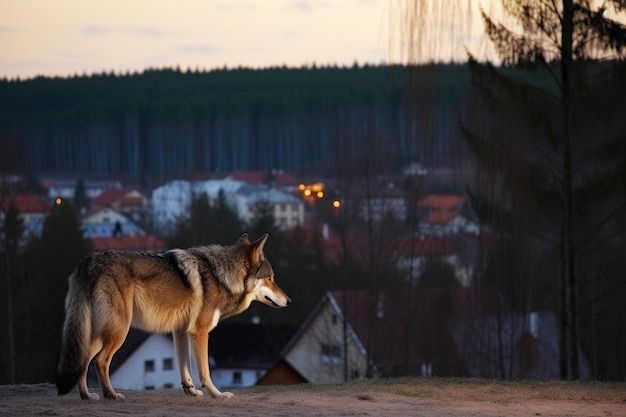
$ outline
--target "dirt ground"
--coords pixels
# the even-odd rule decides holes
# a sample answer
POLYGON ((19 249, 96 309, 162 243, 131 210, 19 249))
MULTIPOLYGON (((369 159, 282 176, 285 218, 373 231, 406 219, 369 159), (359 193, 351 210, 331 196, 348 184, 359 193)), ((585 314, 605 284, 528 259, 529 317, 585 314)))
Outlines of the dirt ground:
POLYGON ((186 397, 180 389, 148 391, 123 391, 127 399, 119 401, 104 400, 94 401, 81 401, 75 389, 65 397, 58 397, 53 384, 15 385, 0 386, 0 415, 17 416, 43 415, 48 416, 177 416, 258 416, 262 417, 297 416, 561 416, 626 416, 626 383, 553 382, 507 381, 447 378, 402 378, 359 381, 335 386, 300 385, 296 386, 256 387, 233 391, 236 397, 226 400, 216 400, 209 397, 186 397))

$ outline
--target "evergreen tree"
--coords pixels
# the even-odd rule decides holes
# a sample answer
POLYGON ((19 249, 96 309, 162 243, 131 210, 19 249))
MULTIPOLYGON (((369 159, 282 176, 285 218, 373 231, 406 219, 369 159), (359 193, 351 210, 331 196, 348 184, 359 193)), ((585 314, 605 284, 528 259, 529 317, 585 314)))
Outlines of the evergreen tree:
POLYGON ((15 297, 19 294, 16 290, 17 285, 22 278, 22 262, 20 248, 24 232, 24 226, 18 210, 12 202, 4 215, 3 223, 0 229, 0 278, 0 298, 6 320, 3 320, 0 330, 0 336, 1 344, 7 348, 2 350, 0 361, 0 383, 16 383, 16 353, 14 320, 16 316, 14 311, 15 305, 20 305, 23 300, 16 300, 15 297))
POLYGON ((23 285, 25 293, 29 295, 28 303, 22 307, 26 310, 20 318, 19 327, 24 330, 19 334, 20 368, 20 381, 52 381, 61 345, 62 326, 64 318, 64 302, 67 291, 68 276, 79 261, 92 247, 90 241, 84 238, 77 212, 71 204, 65 203, 55 207, 45 220, 41 237, 30 242, 25 255, 28 270, 23 285))
MULTIPOLYGON (((617 231, 607 230, 613 216, 623 209, 624 195, 609 194, 607 185, 616 181, 605 168, 615 166, 614 162, 599 157, 600 150, 622 133, 622 129, 614 127, 625 101, 617 85, 624 86, 623 56, 626 49, 626 28, 607 14, 606 4, 610 13, 626 12, 623 2, 617 0, 604 2, 602 6, 591 1, 503 0, 504 10, 523 30, 520 34, 483 13, 486 31, 506 67, 499 70, 488 64, 480 64, 470 56, 473 81, 482 100, 492 117, 482 127, 477 122, 484 122, 484 115, 470 111, 464 135, 478 161, 478 175, 470 193, 475 207, 483 222, 492 226, 496 235, 508 240, 516 236, 526 237, 515 249, 515 254, 538 264, 549 256, 558 264, 561 329, 561 378, 578 379, 579 371, 581 264, 580 257, 617 231), (549 74, 552 84, 541 84, 547 78, 542 74, 549 74), (599 58, 619 58, 609 62, 600 62, 599 58)), ((534 305, 533 291, 528 291, 527 309, 534 305)), ((533 282, 520 276, 520 284, 528 288, 533 282)), ((473 101, 472 108, 483 109, 473 101)))
POLYGON ((89 207, 89 199, 87 195, 85 185, 83 180, 79 180, 76 184, 74 191, 74 200, 73 198, 74 207, 81 212, 86 211, 89 207))

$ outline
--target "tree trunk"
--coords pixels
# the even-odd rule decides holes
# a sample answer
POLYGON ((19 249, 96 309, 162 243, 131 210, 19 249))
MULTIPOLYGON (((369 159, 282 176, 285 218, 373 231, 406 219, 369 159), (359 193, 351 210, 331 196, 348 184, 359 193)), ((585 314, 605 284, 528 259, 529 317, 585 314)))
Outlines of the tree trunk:
POLYGON ((579 379, 578 349, 578 322, 577 299, 577 277, 574 240, 574 219, 575 211, 573 193, 574 195, 572 157, 572 141, 570 128, 571 116, 571 102, 573 63, 572 45, 573 41, 573 13, 574 9, 573 0, 563 0, 563 14, 561 30, 561 54, 562 100, 563 146, 564 208, 564 231, 563 240, 565 260, 564 265, 567 275, 567 286, 568 328, 569 332, 568 345, 570 379, 579 379))

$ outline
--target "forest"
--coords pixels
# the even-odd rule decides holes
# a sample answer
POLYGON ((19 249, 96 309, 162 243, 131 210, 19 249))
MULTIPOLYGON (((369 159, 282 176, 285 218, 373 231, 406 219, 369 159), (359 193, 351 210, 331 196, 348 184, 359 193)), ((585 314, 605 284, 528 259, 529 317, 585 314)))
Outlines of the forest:
POLYGON ((282 169, 299 173, 327 169, 333 165, 333 149, 340 144, 356 150, 363 135, 369 135, 395 150, 398 165, 416 160, 433 165, 448 164, 455 155, 454 142, 460 143, 458 123, 464 97, 469 89, 469 72, 466 65, 384 66, 355 66, 349 67, 321 67, 249 69, 239 68, 198 72, 175 69, 154 69, 135 74, 98 74, 59 78, 44 78, 0 81, 0 143, 13 154, 4 164, 20 165, 35 173, 81 173, 165 178, 200 172, 254 169, 282 169), (428 106, 418 109, 432 127, 428 130, 406 121, 406 93, 408 78, 412 73, 428 106), (425 134, 438 143, 438 153, 427 153, 420 144, 426 142, 425 134))

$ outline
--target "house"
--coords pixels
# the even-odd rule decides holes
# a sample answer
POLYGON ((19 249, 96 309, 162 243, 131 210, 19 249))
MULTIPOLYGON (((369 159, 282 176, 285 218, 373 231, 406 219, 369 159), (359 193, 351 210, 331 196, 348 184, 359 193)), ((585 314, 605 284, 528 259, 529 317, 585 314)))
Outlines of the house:
POLYGON ((283 358, 282 358, 273 366, 257 381, 256 385, 294 385, 310 382, 301 374, 288 362, 283 358))
MULTIPOLYGON (((453 287, 421 290, 403 288, 385 291, 375 295, 366 290, 334 291, 327 293, 305 321, 283 352, 285 362, 307 381, 314 383, 338 383, 346 380, 368 376, 395 376, 408 374, 435 375, 464 375, 466 370, 457 350, 449 330, 449 322, 462 318, 475 316, 481 312, 480 299, 481 294, 477 289, 453 287)), ((284 372, 284 379, 293 378, 293 372, 284 372)), ((273 381, 281 381, 277 371, 273 381)))
POLYGON ((441 237, 459 234, 472 234, 477 235, 480 231, 478 225, 468 219, 470 211, 466 204, 466 200, 464 196, 450 195, 439 195, 431 194, 419 200, 417 205, 420 216, 419 231, 421 235, 437 236, 441 237))
MULTIPOLYGON (((286 341, 293 335, 294 329, 290 326, 272 326, 247 323, 221 323, 210 334, 210 363, 211 377, 215 385, 221 390, 244 387, 254 385, 278 359, 286 341)), ((131 329, 126 341, 112 359, 110 371, 112 385, 119 389, 152 389, 180 387, 180 375, 172 338, 170 334, 151 334, 131 329)), ((194 359, 192 354, 191 366, 192 378, 199 385, 199 380, 194 359)), ((95 375, 91 370, 89 379, 95 384, 95 375)))
POLYGON ((84 237, 89 238, 94 238, 118 236, 145 236, 146 232, 127 217, 111 207, 93 207, 86 216, 82 218, 81 223, 84 237))
MULTIPOLYGON (((560 379, 559 358, 559 325, 556 315, 552 312, 544 312, 514 313, 505 313, 498 315, 484 315, 462 319, 452 323, 451 330, 453 339, 467 370, 467 375, 472 377, 510 379, 560 379)), ((590 379, 590 367, 584 355, 580 352, 579 361, 579 375, 582 380, 590 379)))
POLYGON ((153 190, 150 201, 153 224, 154 227, 159 230, 165 235, 172 230, 178 220, 186 215, 193 195, 201 193, 205 193, 211 202, 217 199, 220 192, 224 192, 225 196, 229 196, 247 183, 230 179, 210 179, 208 180, 192 182, 180 180, 170 181, 153 190))
MULTIPOLYGON (((453 247, 444 240, 436 236, 415 236, 399 236, 390 243, 389 248, 391 252, 391 256, 397 266, 402 270, 406 272, 408 278, 416 285, 426 263, 432 261, 445 263, 454 268, 458 279, 462 275, 462 271, 457 271, 458 264, 458 260, 453 247)), ((468 283, 460 281, 462 285, 467 286, 468 283)))
POLYGON ((27 240, 32 237, 37 237, 41 236, 45 219, 51 208, 50 204, 37 196, 32 194, 16 194, 14 195, 5 195, 0 200, 0 224, 4 224, 6 213, 12 205, 18 210, 20 218, 24 227, 24 233, 23 238, 27 240))
POLYGON ((285 372, 282 378, 278 378, 277 372, 273 370, 275 382, 280 383, 286 383, 285 377, 298 380, 298 376, 309 382, 319 384, 327 384, 340 383, 346 381, 346 370, 348 379, 361 378, 367 376, 367 353, 363 344, 349 322, 345 322, 343 312, 333 294, 329 292, 321 300, 286 347, 282 354, 287 367, 291 367, 295 372, 285 372), (346 325, 344 334, 344 323, 346 325))
POLYGON ((127 187, 120 188, 111 188, 107 189, 90 201, 91 210, 105 208, 110 208, 118 212, 123 214, 127 217, 136 222, 144 220, 148 206, 149 201, 146 196, 136 189, 127 187))
MULTIPOLYGON (((78 182, 76 179, 67 179, 46 178, 42 179, 42 184, 48 191, 48 196, 52 201, 58 198, 65 199, 73 199, 76 186, 78 182)), ((114 180, 87 180, 82 183, 84 183, 86 195, 90 200, 98 196, 108 189, 122 188, 122 184, 118 181, 114 180)))
POLYGON ((302 226, 304 222, 304 205, 303 201, 293 195, 272 187, 264 186, 244 185, 237 190, 231 197, 231 201, 239 216, 246 223, 250 223, 256 214, 256 210, 259 205, 267 204, 271 210, 277 226, 282 230, 287 230, 302 226))
POLYGON ((347 203, 354 207, 357 215, 362 219, 366 220, 381 221, 384 217, 389 215, 398 220, 404 221, 407 216, 406 192, 398 182, 392 179, 378 179, 369 183, 358 183, 346 191, 346 195, 341 196, 343 200, 348 200, 347 203))

